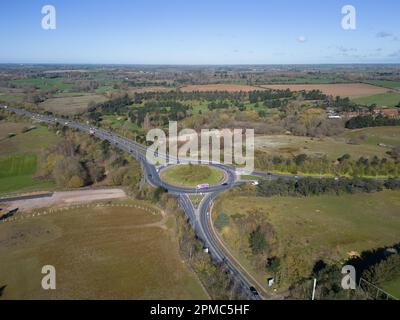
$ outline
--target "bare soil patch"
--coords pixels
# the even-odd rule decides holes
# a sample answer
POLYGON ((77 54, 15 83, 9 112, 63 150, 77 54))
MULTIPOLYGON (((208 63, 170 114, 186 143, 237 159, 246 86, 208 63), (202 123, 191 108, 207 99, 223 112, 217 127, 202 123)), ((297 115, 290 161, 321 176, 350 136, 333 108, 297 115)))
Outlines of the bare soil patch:
POLYGON ((125 198, 126 194, 124 190, 120 189, 102 189, 98 190, 81 190, 60 192, 56 192, 50 197, 36 199, 22 200, 15 201, 8 204, 7 208, 4 209, 4 211, 10 210, 14 208, 18 208, 22 211, 30 210, 35 208, 50 207, 86 203, 94 201, 116 199, 125 198))

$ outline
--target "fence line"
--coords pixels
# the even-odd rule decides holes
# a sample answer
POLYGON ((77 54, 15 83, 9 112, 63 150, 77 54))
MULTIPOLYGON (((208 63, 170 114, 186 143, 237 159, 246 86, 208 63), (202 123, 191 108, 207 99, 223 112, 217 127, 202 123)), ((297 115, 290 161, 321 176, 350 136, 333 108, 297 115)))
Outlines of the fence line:
POLYGON ((359 288, 374 299, 378 299, 380 294, 386 297, 385 301, 386 300, 398 300, 398 298, 397 298, 380 288, 366 280, 362 278, 360 278, 359 284, 359 288), (376 293, 374 297, 372 297, 372 295, 369 289, 368 290, 368 286, 371 287, 376 290, 376 293), (367 286, 367 288, 365 290, 362 285, 364 282, 367 286))

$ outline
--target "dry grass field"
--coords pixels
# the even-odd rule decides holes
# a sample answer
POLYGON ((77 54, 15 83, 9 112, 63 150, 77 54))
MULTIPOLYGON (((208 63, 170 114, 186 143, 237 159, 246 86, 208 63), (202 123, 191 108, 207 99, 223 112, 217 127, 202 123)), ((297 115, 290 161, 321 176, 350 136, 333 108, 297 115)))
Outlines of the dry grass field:
POLYGON ((267 198, 251 196, 240 196, 233 194, 227 194, 218 199, 213 212, 214 219, 222 212, 230 217, 229 222, 220 233, 223 240, 243 265, 247 267, 259 281, 265 284, 269 275, 254 267, 256 261, 249 251, 248 239, 239 238, 239 231, 240 227, 233 222, 235 215, 247 215, 253 211, 262 212, 267 220, 273 227, 277 234, 278 246, 276 254, 280 257, 284 257, 285 268, 289 268, 294 274, 299 273, 306 278, 310 276, 314 263, 320 259, 330 263, 342 262, 349 258, 351 253, 359 253, 363 251, 384 246, 388 246, 398 243, 400 234, 400 191, 385 191, 371 194, 340 195, 329 195, 310 197, 277 197, 267 198))
MULTIPOLYGON (((388 157, 387 152, 391 149, 388 147, 382 147, 377 144, 382 143, 387 143, 391 145, 398 145, 399 142, 395 143, 396 138, 384 135, 385 130, 378 130, 381 128, 368 128, 368 130, 363 130, 359 131, 355 130, 347 131, 343 134, 337 137, 327 137, 317 138, 283 135, 267 135, 255 137, 255 144, 256 150, 264 151, 272 155, 280 155, 290 157, 303 153, 312 156, 322 156, 326 155, 330 160, 335 160, 346 153, 351 155, 353 159, 357 159, 362 156, 367 157, 371 157, 375 156, 382 157, 388 157)), ((397 128, 393 128, 392 132, 399 132, 397 128)))
POLYGON ((52 98, 47 100, 40 104, 40 107, 47 111, 54 112, 52 113, 58 114, 71 115, 79 113, 86 111, 88 106, 89 102, 94 101, 92 102, 99 103, 105 101, 107 98, 101 95, 91 94, 86 95, 72 96, 56 98, 52 98))
POLYGON ((0 287, 4 287, 2 298, 7 299, 207 299, 207 296, 195 275, 188 268, 179 256, 173 217, 166 219, 152 209, 148 211, 130 206, 137 204, 149 208, 146 203, 125 200, 111 203, 116 204, 124 203, 124 206, 84 206, 33 217, 28 213, 22 213, 26 218, 15 221, 0 223, 0 287), (56 290, 45 291, 41 287, 41 270, 44 265, 53 265, 56 269, 56 290))

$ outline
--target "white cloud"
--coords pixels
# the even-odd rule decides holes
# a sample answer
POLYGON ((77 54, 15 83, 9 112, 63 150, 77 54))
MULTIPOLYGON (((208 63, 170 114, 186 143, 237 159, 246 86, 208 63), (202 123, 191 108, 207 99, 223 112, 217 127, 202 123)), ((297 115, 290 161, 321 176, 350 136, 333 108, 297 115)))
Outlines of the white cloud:
POLYGON ((388 38, 393 40, 394 41, 398 41, 399 39, 400 38, 396 35, 390 32, 382 31, 380 33, 379 31, 376 35, 377 38, 381 38, 383 39, 388 38))
POLYGON ((307 40, 305 36, 300 36, 297 38, 297 42, 301 43, 305 43, 307 40))

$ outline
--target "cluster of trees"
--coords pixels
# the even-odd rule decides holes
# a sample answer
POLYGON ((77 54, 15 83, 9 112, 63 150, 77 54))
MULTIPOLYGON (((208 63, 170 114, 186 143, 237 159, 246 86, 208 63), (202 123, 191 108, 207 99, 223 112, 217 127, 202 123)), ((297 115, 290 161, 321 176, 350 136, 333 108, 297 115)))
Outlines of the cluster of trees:
POLYGON ((137 188, 141 179, 141 169, 139 164, 133 159, 117 149, 113 147, 106 141, 102 141, 89 138, 75 132, 66 131, 60 143, 45 150, 41 156, 40 165, 40 169, 36 177, 38 179, 52 179, 59 187, 66 188, 77 188, 98 183, 117 186, 122 185, 130 187, 132 190, 137 188))
POLYGON ((359 111, 360 107, 356 104, 349 99, 351 98, 345 97, 343 98, 339 96, 334 97, 336 98, 329 98, 329 97, 325 99, 324 104, 327 107, 335 109, 338 112, 352 112, 359 111))
POLYGON ((286 98, 290 98, 294 97, 295 93, 288 89, 284 90, 273 90, 253 91, 249 92, 249 99, 250 103, 264 102, 267 101, 286 98))
POLYGON ((271 156, 262 152, 257 152, 255 163, 257 168, 268 171, 283 172, 295 174, 299 173, 308 174, 330 174, 339 175, 362 176, 387 176, 396 177, 400 175, 400 163, 397 158, 397 154, 394 150, 391 154, 392 159, 373 157, 371 159, 362 157, 356 160, 352 160, 350 155, 346 154, 341 157, 334 162, 325 157, 311 157, 304 154, 300 154, 293 157, 271 156))
POLYGON ((325 110, 318 108, 310 108, 301 110, 288 108, 285 108, 284 112, 284 116, 282 121, 284 124, 286 129, 295 135, 302 136, 320 137, 321 136, 331 136, 339 134, 344 130, 344 124, 340 121, 332 121, 327 118, 325 110))
POLYGON ((97 122, 100 120, 102 115, 113 114, 124 114, 129 110, 129 106, 132 102, 128 95, 124 94, 124 95, 120 96, 104 102, 96 104, 91 105, 90 104, 88 108, 89 118, 97 122))
POLYGON ((313 90, 309 91, 303 90, 302 92, 301 90, 302 96, 305 100, 324 100, 328 97, 319 90, 313 90))
MULTIPOLYGON (((341 266, 334 264, 326 264, 324 261, 320 260, 315 263, 312 272, 309 272, 311 277, 317 279, 317 284, 315 292, 315 300, 367 300, 368 296, 361 290, 344 290, 341 285, 341 282, 343 278, 343 274, 341 272, 341 266)), ((313 280, 306 278, 303 274, 303 277, 298 279, 298 281, 291 284, 289 297, 293 299, 310 300, 313 289, 313 280)))
POLYGON ((169 121, 178 121, 186 118, 191 107, 176 101, 146 101, 143 105, 138 107, 134 107, 128 112, 128 116, 132 122, 142 126, 147 122, 146 126, 149 126, 150 124, 162 126, 167 125, 169 121))
POLYGON ((257 228, 250 233, 249 238, 249 245, 253 254, 256 255, 262 253, 266 250, 267 246, 267 241, 265 232, 261 229, 261 226, 257 226, 257 228))
MULTIPOLYGON (((400 276, 400 264, 399 243, 390 248, 380 248, 362 252, 359 257, 351 258, 342 265, 350 265, 354 266, 357 272, 357 277, 356 282, 359 283, 360 276, 378 287, 382 287, 382 285, 395 279, 400 276)), ((378 293, 376 288, 364 285, 356 288, 356 290, 344 290, 341 286, 343 275, 341 272, 342 266, 337 264, 326 264, 324 261, 320 260, 315 263, 310 275, 312 278, 316 278, 318 284, 316 288, 315 297, 318 300, 349 300, 354 299, 361 300, 380 299, 387 300, 387 295, 378 293)), ((292 284, 290 292, 290 297, 294 299, 310 299, 310 294, 312 291, 312 281, 305 276, 292 284)))
POLYGON ((209 101, 225 100, 238 101, 243 101, 248 98, 248 94, 245 92, 239 92, 217 91, 193 91, 189 92, 183 91, 170 91, 166 92, 145 92, 135 93, 132 101, 136 104, 140 104, 145 101, 154 100, 166 100, 170 101, 174 100, 181 101, 204 100, 209 101))
MULTIPOLYGON (((362 278, 379 287, 380 287, 387 282, 391 281, 395 279, 400 276, 400 254, 398 253, 396 254, 391 254, 390 256, 366 270, 362 273, 362 278)), ((376 288, 363 288, 369 292, 371 296, 376 297, 376 288)), ((386 299, 386 295, 382 298, 386 299)))
POLYGON ((180 246, 180 253, 190 266, 196 273, 213 300, 247 299, 241 284, 236 281, 234 277, 231 276, 224 264, 220 264, 213 262, 209 254, 204 252, 204 244, 197 238, 184 213, 176 205, 175 214, 177 221, 179 248, 180 246))
POLYGON ((228 102, 224 101, 215 101, 217 102, 212 102, 208 104, 208 109, 210 110, 223 109, 227 109, 231 106, 230 105, 228 102))
POLYGON ((368 193, 382 191, 385 187, 398 188, 400 184, 394 184, 388 181, 385 183, 370 179, 356 178, 351 179, 347 178, 333 179, 335 178, 315 178, 307 177, 296 181, 292 180, 279 179, 275 180, 263 180, 257 187, 257 194, 264 197, 279 196, 308 196, 328 194, 350 194, 363 192, 368 193))
POLYGON ((347 121, 346 124, 346 128, 351 129, 363 128, 367 127, 388 126, 399 126, 400 124, 400 118, 391 118, 381 115, 374 116, 372 115, 361 115, 347 121))

